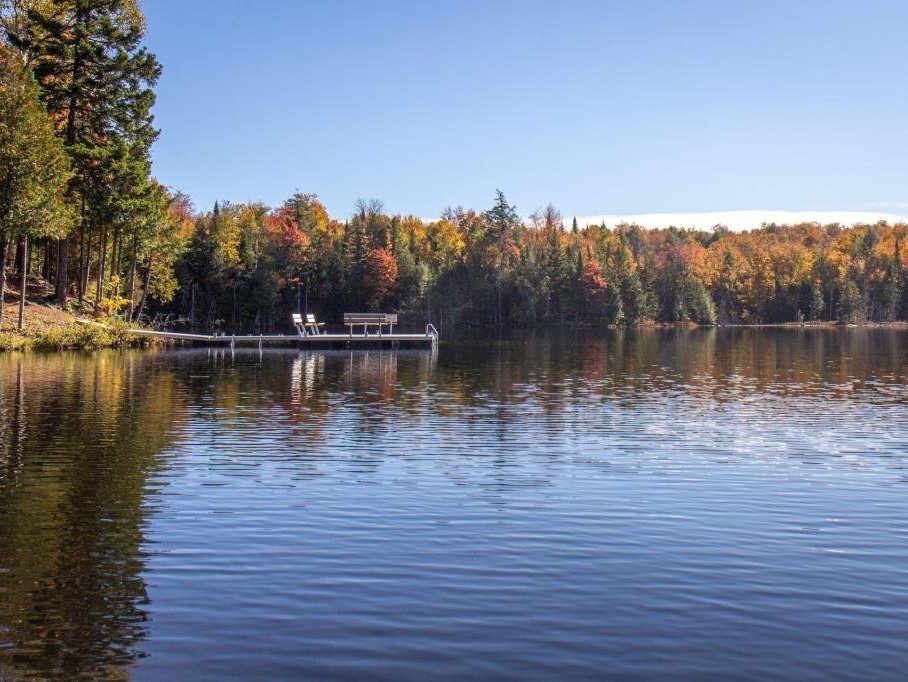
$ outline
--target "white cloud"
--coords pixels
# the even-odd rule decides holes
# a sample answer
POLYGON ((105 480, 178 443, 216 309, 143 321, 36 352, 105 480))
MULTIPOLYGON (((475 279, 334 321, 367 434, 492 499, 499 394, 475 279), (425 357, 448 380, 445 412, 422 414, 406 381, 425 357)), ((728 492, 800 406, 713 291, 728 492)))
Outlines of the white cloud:
POLYGON ((890 210, 894 210, 898 212, 905 213, 908 208, 908 202, 902 201, 880 201, 878 202, 871 202, 864 205, 868 208, 890 210))
MULTIPOLYGON (((635 224, 648 228, 653 228, 673 226, 706 230, 718 224, 722 224, 734 231, 741 231, 759 228, 762 223, 793 224, 808 222, 817 222, 822 224, 835 223, 846 225, 884 221, 891 223, 908 222, 908 211, 901 213, 894 213, 870 211, 791 211, 769 210, 734 210, 728 211, 662 213, 633 214, 623 215, 612 214, 592 216, 577 216, 578 226, 583 227, 587 225, 605 223, 609 228, 621 223, 635 224)), ((571 218, 565 217, 565 226, 570 228, 571 218)))

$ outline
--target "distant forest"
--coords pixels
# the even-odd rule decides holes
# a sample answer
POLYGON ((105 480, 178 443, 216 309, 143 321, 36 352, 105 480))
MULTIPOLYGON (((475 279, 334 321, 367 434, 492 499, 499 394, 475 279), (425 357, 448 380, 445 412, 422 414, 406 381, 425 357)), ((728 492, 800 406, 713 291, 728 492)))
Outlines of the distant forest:
POLYGON ((572 326, 640 325, 654 322, 757 323, 836 320, 841 322, 888 321, 906 318, 905 263, 902 248, 908 226, 880 224, 852 226, 806 224, 790 226, 764 225, 750 232, 734 233, 719 225, 710 231, 669 228, 647 230, 635 225, 567 227, 552 205, 522 221, 500 191, 491 209, 481 212, 461 208, 447 209, 438 220, 426 221, 410 216, 386 216, 378 201, 360 202, 353 216, 342 222, 331 218, 313 195, 296 194, 275 210, 260 204, 218 205, 205 215, 193 217, 181 208, 183 225, 174 254, 170 302, 156 302, 150 310, 188 317, 197 328, 270 329, 286 326, 290 312, 304 306, 329 322, 338 321, 344 311, 375 310, 404 312, 412 321, 428 320, 449 325, 572 326))
POLYGON ((385 213, 379 200, 359 201, 344 219, 331 218, 314 194, 296 193, 278 207, 223 202, 198 215, 186 195, 161 185, 151 176, 150 149, 157 135, 151 112, 160 65, 142 45, 145 22, 136 0, 0 0, 0 212, 0 287, 11 277, 41 277, 54 284, 57 302, 128 321, 181 323, 196 330, 269 331, 288 327, 289 313, 304 308, 330 324, 347 311, 401 312, 405 319, 456 325, 634 326, 656 322, 767 323, 804 321, 883 322, 908 319, 904 248, 908 225, 764 225, 736 234, 719 225, 709 231, 566 224, 551 204, 522 219, 499 190, 487 210, 449 208, 435 221, 385 213))

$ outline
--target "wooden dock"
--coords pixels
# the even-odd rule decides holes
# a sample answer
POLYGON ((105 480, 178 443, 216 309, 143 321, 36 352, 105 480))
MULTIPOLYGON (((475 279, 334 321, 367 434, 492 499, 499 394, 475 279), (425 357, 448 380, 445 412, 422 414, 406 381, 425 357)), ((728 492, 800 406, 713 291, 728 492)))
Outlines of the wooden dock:
POLYGON ((211 335, 138 329, 130 329, 129 332, 133 334, 184 342, 213 345, 238 346, 250 346, 279 345, 318 349, 359 348, 423 348, 436 350, 439 336, 433 325, 428 324, 425 333, 340 333, 261 335, 211 335))

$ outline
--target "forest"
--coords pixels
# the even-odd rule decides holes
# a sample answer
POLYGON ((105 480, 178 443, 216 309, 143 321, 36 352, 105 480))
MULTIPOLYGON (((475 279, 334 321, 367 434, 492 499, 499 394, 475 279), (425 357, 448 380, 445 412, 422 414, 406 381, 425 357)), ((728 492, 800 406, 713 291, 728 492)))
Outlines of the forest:
POLYGON ((457 326, 634 326, 658 323, 743 324, 821 321, 884 323, 908 318, 904 247, 908 225, 762 224, 747 232, 732 232, 720 224, 707 232, 681 228, 645 229, 635 225, 579 225, 550 204, 522 216, 501 191, 490 192, 488 208, 449 207, 436 220, 386 213, 381 200, 359 200, 345 216, 331 217, 315 193, 296 192, 279 206, 223 201, 197 212, 188 195, 159 183, 152 173, 150 150, 159 133, 153 123, 154 88, 163 68, 143 44, 146 23, 136 0, 0 0, 0 297, 7 284, 45 281, 52 284, 52 298, 60 307, 133 323, 222 332, 267 332, 288 328, 290 312, 305 309, 331 325, 347 311, 393 311, 412 322, 457 326))

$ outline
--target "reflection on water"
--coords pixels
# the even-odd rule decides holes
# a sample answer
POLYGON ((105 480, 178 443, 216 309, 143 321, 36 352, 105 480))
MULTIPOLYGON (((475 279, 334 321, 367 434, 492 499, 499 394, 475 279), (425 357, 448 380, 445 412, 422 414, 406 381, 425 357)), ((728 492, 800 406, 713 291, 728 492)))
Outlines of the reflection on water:
POLYGON ((153 370, 141 355, 101 354, 90 356, 66 355, 0 356, 0 644, 6 669, 14 675, 106 676, 130 664, 139 654, 141 640, 146 634, 146 589, 142 577, 145 555, 141 548, 145 513, 142 504, 148 474, 156 465, 155 456, 168 441, 176 403, 173 375, 153 370))
POLYGON ((905 333, 883 330, 711 330, 551 335, 443 344, 437 356, 427 352, 182 351, 0 356, 0 670, 16 677, 283 678, 375 675, 389 677, 721 674, 895 677, 908 661, 903 624, 908 616, 908 487, 908 346, 905 333))

